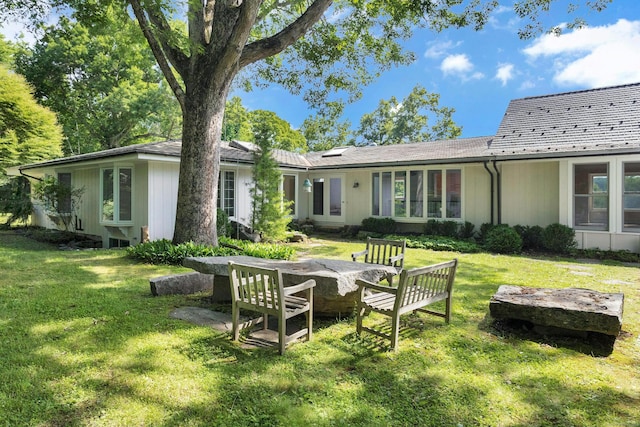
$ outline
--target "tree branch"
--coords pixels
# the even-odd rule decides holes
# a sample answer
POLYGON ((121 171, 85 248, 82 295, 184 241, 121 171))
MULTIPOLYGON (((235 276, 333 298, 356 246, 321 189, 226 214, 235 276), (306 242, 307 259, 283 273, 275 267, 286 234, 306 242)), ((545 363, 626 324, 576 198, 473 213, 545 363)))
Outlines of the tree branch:
POLYGON ((164 76, 181 106, 182 111, 185 111, 185 93, 174 75, 163 50, 152 32, 143 9, 138 0, 129 0, 140 27, 164 76))
POLYGON ((245 47, 241 56, 239 64, 240 68, 281 52, 294 43, 301 37, 314 25, 321 19, 324 13, 331 5, 334 0, 315 0, 300 17, 274 36, 259 40, 250 44, 245 47))
MULTIPOLYGON (((168 59, 179 72, 182 75, 188 62, 188 59, 183 52, 167 43, 167 37, 155 38, 160 41, 162 49, 168 59)), ((160 31, 161 35, 171 34, 173 30, 162 14, 156 13, 155 9, 149 8, 147 12, 149 19, 154 26, 160 31)))

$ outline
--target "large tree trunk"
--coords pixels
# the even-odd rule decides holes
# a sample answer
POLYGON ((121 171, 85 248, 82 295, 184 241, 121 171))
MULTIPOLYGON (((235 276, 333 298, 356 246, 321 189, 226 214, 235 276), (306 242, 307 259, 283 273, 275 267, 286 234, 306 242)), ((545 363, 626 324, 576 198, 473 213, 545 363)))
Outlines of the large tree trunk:
POLYGON ((217 246, 216 216, 218 184, 220 168, 220 152, 222 124, 226 99, 232 77, 228 76, 223 82, 205 84, 201 81, 195 84, 187 84, 187 93, 183 118, 183 131, 176 218, 173 241, 179 243, 190 241, 217 246))

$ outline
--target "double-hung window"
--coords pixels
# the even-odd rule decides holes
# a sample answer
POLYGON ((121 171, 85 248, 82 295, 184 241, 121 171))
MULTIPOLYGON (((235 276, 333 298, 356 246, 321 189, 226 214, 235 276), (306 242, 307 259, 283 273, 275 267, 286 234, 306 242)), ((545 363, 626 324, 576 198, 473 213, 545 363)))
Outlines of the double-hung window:
POLYGON ((461 169, 449 169, 445 170, 427 170, 427 214, 428 218, 460 219, 462 214, 461 173, 461 169))
POLYGON ((72 205, 71 194, 72 184, 71 173, 65 173, 58 173, 57 176, 58 183, 62 186, 64 186, 67 191, 64 191, 59 197, 57 201, 58 205, 58 212, 67 214, 71 213, 72 209, 72 205))
POLYGON ((100 212, 101 222, 110 223, 130 223, 132 220, 132 194, 133 172, 131 167, 113 167, 101 169, 101 201, 100 212))
POLYGON ((235 175, 234 171, 223 171, 218 182, 218 193, 217 206, 225 212, 228 217, 235 217, 235 175))
POLYGON ((623 190, 623 198, 622 202, 623 206, 623 230, 638 232, 640 229, 640 163, 624 163, 623 190))
POLYGON ((576 229, 599 230, 605 231, 609 229, 609 172, 607 163, 596 163, 592 164, 578 164, 574 165, 574 226, 576 229))

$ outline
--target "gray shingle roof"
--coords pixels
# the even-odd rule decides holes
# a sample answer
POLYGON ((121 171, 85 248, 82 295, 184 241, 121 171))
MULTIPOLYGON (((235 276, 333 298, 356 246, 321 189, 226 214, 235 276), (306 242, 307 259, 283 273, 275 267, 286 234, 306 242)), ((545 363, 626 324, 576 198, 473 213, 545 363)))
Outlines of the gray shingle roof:
MULTIPOLYGON (((142 144, 138 144, 90 153, 61 158, 43 162, 21 166, 20 169, 25 170, 42 167, 63 165, 73 163, 104 159, 134 154, 146 154, 173 157, 180 157, 181 149, 181 141, 175 140, 142 144)), ((256 146, 250 143, 242 143, 236 144, 223 141, 221 148, 221 160, 224 162, 232 162, 250 163, 254 160, 252 151, 256 146)), ((310 165, 303 155, 282 150, 274 150, 274 156, 282 167, 306 168, 310 165)))
POLYGON ((333 156, 326 156, 328 152, 313 152, 306 155, 307 160, 311 163, 311 168, 362 167, 417 164, 450 163, 480 161, 487 153, 488 141, 493 137, 477 137, 460 139, 382 146, 364 146, 350 147, 339 155, 333 156))
POLYGON ((512 100, 509 105, 495 137, 489 147, 490 154, 496 156, 522 155, 527 156, 545 153, 561 153, 578 155, 603 151, 620 150, 634 151, 640 148, 640 83, 512 100))

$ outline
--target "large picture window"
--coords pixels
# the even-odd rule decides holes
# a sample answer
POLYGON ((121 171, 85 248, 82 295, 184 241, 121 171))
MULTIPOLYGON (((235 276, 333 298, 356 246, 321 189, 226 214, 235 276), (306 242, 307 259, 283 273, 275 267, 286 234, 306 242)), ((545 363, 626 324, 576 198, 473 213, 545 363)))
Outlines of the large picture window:
POLYGON ((623 231, 633 231, 637 232, 640 228, 640 163, 624 163, 623 190, 623 231))
POLYGON ((372 172, 372 199, 371 212, 373 216, 379 216, 401 218, 425 218, 425 185, 427 202, 426 207, 428 218, 445 218, 456 219, 461 218, 462 210, 461 187, 461 169, 450 169, 448 170, 427 170, 415 170, 388 172, 372 172))
POLYGON ((101 182, 102 192, 100 213, 102 222, 110 222, 115 223, 128 222, 132 222, 132 189, 133 173, 131 168, 125 167, 120 167, 116 168, 106 168, 102 170, 101 177, 101 182))
POLYGON ((576 229, 605 230, 609 230, 609 172, 607 163, 599 163, 597 164, 580 164, 574 166, 574 225, 576 229))

